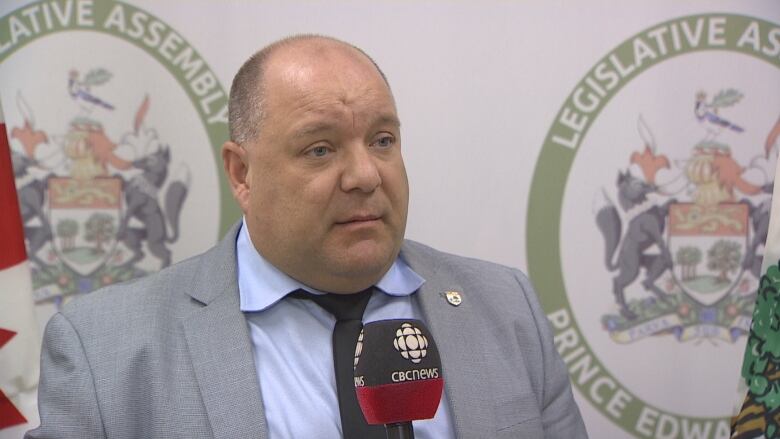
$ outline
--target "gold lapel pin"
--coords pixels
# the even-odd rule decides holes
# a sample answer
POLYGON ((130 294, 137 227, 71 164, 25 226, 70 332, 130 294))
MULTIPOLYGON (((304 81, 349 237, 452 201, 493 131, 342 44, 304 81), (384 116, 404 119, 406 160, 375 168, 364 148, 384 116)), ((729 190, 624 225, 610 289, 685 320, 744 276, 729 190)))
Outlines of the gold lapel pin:
POLYGON ((460 293, 456 291, 446 291, 445 294, 446 299, 451 305, 455 306, 459 306, 462 302, 462 298, 461 293, 460 293))

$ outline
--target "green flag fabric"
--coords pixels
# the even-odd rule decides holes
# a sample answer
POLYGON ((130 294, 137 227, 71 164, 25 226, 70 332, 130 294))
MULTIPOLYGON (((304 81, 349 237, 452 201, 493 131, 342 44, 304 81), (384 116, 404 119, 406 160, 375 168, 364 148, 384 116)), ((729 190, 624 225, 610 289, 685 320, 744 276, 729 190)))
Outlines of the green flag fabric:
MULTIPOLYGON (((747 387, 747 393, 740 412, 732 420, 732 439, 776 438, 780 436, 780 260, 780 197, 773 197, 768 235, 765 245, 763 266, 754 309, 749 337, 746 346, 744 360, 741 373, 747 387)), ((780 119, 766 140, 767 153, 775 146, 780 129, 780 119)), ((774 192, 777 193, 777 178, 775 178, 774 192)))

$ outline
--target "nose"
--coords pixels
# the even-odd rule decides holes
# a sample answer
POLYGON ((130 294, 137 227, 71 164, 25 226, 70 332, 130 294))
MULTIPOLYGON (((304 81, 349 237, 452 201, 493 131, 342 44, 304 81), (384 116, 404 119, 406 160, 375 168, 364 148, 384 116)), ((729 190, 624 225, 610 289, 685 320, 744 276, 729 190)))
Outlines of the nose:
POLYGON ((357 190, 366 193, 373 192, 382 182, 378 167, 376 162, 377 158, 373 156, 366 145, 359 145, 349 149, 345 156, 345 164, 341 181, 341 187, 343 191, 348 192, 357 190))

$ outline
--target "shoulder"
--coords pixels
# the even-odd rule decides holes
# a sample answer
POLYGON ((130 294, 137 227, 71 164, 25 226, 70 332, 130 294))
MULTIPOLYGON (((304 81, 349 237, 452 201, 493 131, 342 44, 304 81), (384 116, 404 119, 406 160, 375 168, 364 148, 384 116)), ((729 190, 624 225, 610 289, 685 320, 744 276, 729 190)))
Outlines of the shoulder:
MULTIPOLYGON (((427 312, 427 318, 440 322, 445 319, 453 329, 461 327, 471 332, 480 327, 486 343, 482 347, 492 359, 491 367, 497 371, 495 376, 518 376, 519 388, 508 387, 502 388, 501 393, 516 395, 531 390, 540 409, 548 405, 550 396, 569 384, 566 370, 555 350, 550 325, 528 277, 520 270, 495 263, 444 253, 418 243, 406 241, 402 251, 402 256, 412 269, 427 280, 421 291, 420 301, 427 312), (463 295, 463 302, 457 307, 442 305, 440 294, 451 289, 458 291, 463 295)), ((461 340, 467 334, 446 335, 452 339, 461 340)))
POLYGON ((487 261, 441 252, 423 244, 406 240, 403 246, 401 256, 411 268, 426 280, 426 285, 433 288, 425 289, 428 294, 441 294, 443 289, 449 288, 461 292, 470 303, 469 309, 485 318, 490 318, 494 323, 503 322, 507 327, 526 326, 529 333, 535 333, 534 327, 546 325, 545 318, 532 283, 524 273, 518 269, 487 261), (469 300, 470 296, 478 300, 469 300))
MULTIPOLYGON (((491 360, 483 365, 486 377, 502 377, 500 385, 493 387, 493 393, 501 402, 502 413, 512 413, 506 417, 506 424, 515 423, 503 431, 509 434, 533 429, 536 421, 525 423, 538 415, 545 437, 587 438, 587 433, 572 393, 567 367, 557 351, 551 326, 528 277, 521 270, 490 262, 449 254, 415 242, 406 241, 402 249, 402 255, 411 268, 427 280, 420 292, 424 291, 429 283, 433 284, 420 299, 433 330, 445 320, 451 331, 438 338, 456 346, 453 350, 462 349, 463 341, 477 333, 481 335, 481 352, 491 360), (456 307, 442 305, 439 296, 452 286, 464 295, 463 302, 456 307)), ((530 436, 541 436, 536 430, 530 436)), ((440 351, 444 344, 439 342, 440 351)))
POLYGON ((60 314, 75 324, 83 320, 89 321, 89 326, 94 327, 97 322, 105 322, 110 326, 112 317, 135 321, 141 324, 153 317, 158 317, 166 321, 173 321, 183 316, 220 296, 237 296, 237 273, 235 251, 235 242, 240 223, 237 223, 218 244, 203 253, 184 260, 148 276, 121 283, 111 285, 80 297, 65 306, 60 314))
POLYGON ((422 271, 429 276, 448 278, 464 286, 479 286, 481 290, 495 290, 499 292, 506 290, 514 290, 515 292, 519 289, 532 291, 533 289, 527 276, 521 270, 507 266, 483 260, 446 253, 415 241, 406 240, 402 248, 401 257, 416 271, 422 271))
POLYGON ((421 243, 410 240, 405 240, 402 247, 401 255, 407 262, 412 263, 416 262, 429 264, 437 269, 450 270, 454 270, 467 269, 470 273, 477 272, 483 272, 500 275, 518 273, 523 274, 519 270, 503 265, 487 261, 469 257, 461 256, 441 251, 421 243))
POLYGON ((107 286, 76 298, 65 305, 59 313, 78 331, 85 330, 97 332, 106 331, 119 326, 118 322, 134 321, 138 323, 156 319, 175 318, 188 308, 187 304, 191 301, 187 295, 188 287, 193 282, 192 278, 201 264, 201 255, 183 261, 144 277, 107 286))

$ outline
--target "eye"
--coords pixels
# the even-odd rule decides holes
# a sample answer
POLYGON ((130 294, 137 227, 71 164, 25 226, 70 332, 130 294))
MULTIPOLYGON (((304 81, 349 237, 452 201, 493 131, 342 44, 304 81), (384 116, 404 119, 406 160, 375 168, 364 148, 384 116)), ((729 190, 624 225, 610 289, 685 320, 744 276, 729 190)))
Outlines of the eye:
POLYGON ((386 134, 381 134, 378 138, 371 143, 371 146, 374 146, 382 148, 386 148, 391 146, 395 144, 396 140, 392 135, 386 134))
POLYGON ((307 155, 315 157, 323 157, 327 155, 330 151, 330 150, 327 146, 323 145, 319 145, 311 148, 306 152, 306 156, 307 155))

